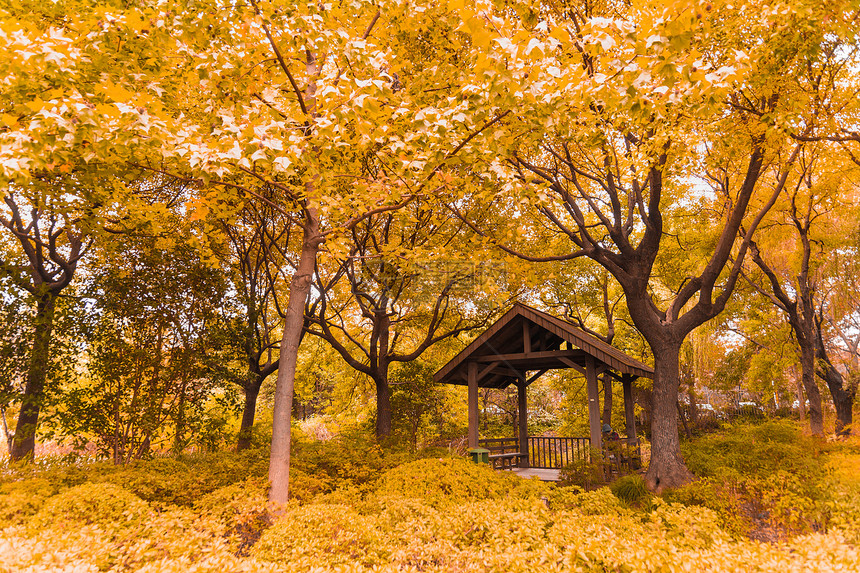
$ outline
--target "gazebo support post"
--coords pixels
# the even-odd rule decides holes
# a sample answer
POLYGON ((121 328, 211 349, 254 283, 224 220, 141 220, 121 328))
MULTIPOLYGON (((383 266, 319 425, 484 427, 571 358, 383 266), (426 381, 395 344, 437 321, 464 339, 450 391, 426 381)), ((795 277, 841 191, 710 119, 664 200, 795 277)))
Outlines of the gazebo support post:
POLYGON ((589 356, 586 359, 586 376, 588 400, 589 421, 591 448, 598 452, 602 452, 601 420, 600 415, 598 384, 595 361, 593 357, 589 356))
POLYGON ((625 414, 626 434, 628 438, 637 438, 634 410, 634 403, 632 391, 633 376, 628 374, 623 374, 622 379, 624 406, 625 414))
MULTIPOLYGON (((528 417, 527 404, 527 387, 525 378, 519 378, 517 382, 518 414, 518 432, 519 452, 529 456, 528 439, 528 430, 527 421, 528 417)), ((521 457, 519 460, 519 467, 524 468, 530 467, 530 463, 529 457, 521 457)))
POLYGON ((478 362, 470 361, 467 366, 468 398, 468 448, 478 448, 478 432, 479 428, 478 405, 478 362))

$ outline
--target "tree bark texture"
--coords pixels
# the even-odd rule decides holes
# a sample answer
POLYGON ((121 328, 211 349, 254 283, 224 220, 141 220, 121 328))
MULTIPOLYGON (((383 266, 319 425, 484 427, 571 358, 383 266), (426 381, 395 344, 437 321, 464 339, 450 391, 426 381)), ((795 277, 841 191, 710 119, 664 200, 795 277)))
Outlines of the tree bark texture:
POLYGON ((847 435, 851 433, 851 426, 853 422, 853 407, 857 391, 857 382, 846 384, 841 372, 831 363, 824 341, 822 331, 822 316, 815 316, 815 343, 817 372, 827 385, 833 400, 836 412, 835 434, 840 435, 847 435))
POLYGON ((824 435, 823 411, 821 397, 815 375, 815 360, 814 349, 809 347, 805 344, 801 344, 801 382, 809 402, 808 410, 810 430, 813 435, 820 436, 824 435))
POLYGON ((273 409, 273 432, 270 457, 269 476, 269 502, 280 505, 286 503, 289 497, 289 476, 291 440, 291 414, 299 346, 304 326, 304 309, 310 291, 317 255, 324 238, 320 232, 318 215, 315 209, 307 209, 303 233, 303 242, 299 263, 292 278, 280 348, 279 363, 273 409))
POLYGON ((35 437, 40 411, 43 404, 45 385, 50 357, 50 345, 52 333, 56 296, 53 292, 46 292, 38 298, 32 349, 30 355, 24 395, 20 412, 10 450, 10 457, 16 461, 33 457, 35 450, 35 437))
POLYGON ((613 402, 612 377, 608 372, 603 374, 602 379, 603 379, 604 399, 602 413, 602 424, 611 426, 612 402, 613 402))
POLYGON ((651 459, 645 477, 646 483, 651 490, 659 494, 666 489, 676 487, 691 481, 695 478, 687 468, 681 456, 678 428, 677 408, 680 379, 680 351, 681 341, 658 344, 652 343, 655 360, 655 376, 652 395, 651 439, 651 459))
POLYGON ((386 364, 385 370, 378 375, 373 377, 376 389, 377 418, 376 419, 376 436, 379 438, 390 436, 392 428, 391 390, 388 379, 388 369, 386 364))
POLYGON ((237 438, 236 450, 241 451, 249 449, 251 444, 256 407, 260 386, 256 381, 248 384, 245 389, 245 397, 240 427, 237 438))

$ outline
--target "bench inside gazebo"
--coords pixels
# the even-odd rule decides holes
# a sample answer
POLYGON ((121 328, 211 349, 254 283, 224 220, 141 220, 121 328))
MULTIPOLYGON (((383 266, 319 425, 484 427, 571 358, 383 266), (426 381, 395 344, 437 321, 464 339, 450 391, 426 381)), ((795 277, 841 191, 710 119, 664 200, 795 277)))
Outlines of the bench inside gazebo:
POLYGON ((639 451, 636 433, 632 384, 637 377, 653 378, 653 372, 651 368, 569 323, 519 302, 434 375, 434 382, 468 386, 468 445, 471 450, 482 446, 490 451, 489 459, 495 467, 548 479, 558 475, 558 470, 578 461, 589 461, 590 451, 601 451, 610 471, 636 459, 639 451), (529 436, 527 425, 527 387, 548 370, 572 368, 585 375, 588 397, 589 437, 557 437, 529 436), (518 403, 517 437, 497 438, 479 439, 479 388, 503 389, 516 384, 518 403), (598 379, 604 372, 610 376, 603 380, 607 383, 614 379, 623 385, 626 437, 604 444, 601 430, 598 379), (542 473, 536 470, 555 470, 542 473))

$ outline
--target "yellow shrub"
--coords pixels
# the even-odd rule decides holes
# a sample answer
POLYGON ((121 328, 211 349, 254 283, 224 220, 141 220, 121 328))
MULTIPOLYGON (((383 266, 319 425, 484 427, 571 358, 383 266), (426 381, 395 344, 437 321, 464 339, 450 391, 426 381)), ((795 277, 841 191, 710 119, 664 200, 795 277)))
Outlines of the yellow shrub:
POLYGON ((461 459, 451 458, 417 460, 394 468, 383 474, 378 481, 375 490, 378 494, 420 499, 427 505, 438 508, 475 501, 513 497, 524 499, 532 499, 543 496, 549 488, 537 480, 525 480, 508 472, 498 472, 483 464, 477 464, 461 459))
POLYGON ((390 553, 390 549, 384 539, 377 531, 374 517, 360 515, 348 506, 320 504, 290 507, 280 519, 264 533, 251 552, 255 558, 287 565, 294 569, 305 570, 314 567, 330 567, 352 563, 374 565, 386 562, 390 553))
POLYGON ((31 478, 22 480, 0 484, 0 522, 7 524, 19 524, 39 511, 46 499, 57 493, 57 488, 47 480, 43 478, 31 478))
POLYGON ((87 525, 96 525, 112 528, 134 527, 140 524, 150 511, 149 505, 133 494, 116 485, 105 483, 97 484, 86 483, 69 489, 48 499, 37 514, 29 521, 30 529, 57 528, 77 528, 87 525))

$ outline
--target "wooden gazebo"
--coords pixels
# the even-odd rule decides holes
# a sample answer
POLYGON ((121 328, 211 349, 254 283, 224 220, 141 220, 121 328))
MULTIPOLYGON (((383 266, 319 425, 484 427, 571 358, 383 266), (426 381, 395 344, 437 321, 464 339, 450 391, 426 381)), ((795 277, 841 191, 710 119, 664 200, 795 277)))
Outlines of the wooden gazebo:
MULTIPOLYGON (((534 454, 529 447, 530 439, 534 445, 542 438, 529 438, 527 428, 527 409, 526 390, 529 384, 551 369, 572 368, 584 374, 588 393, 590 446, 602 450, 601 424, 599 402, 598 376, 605 372, 623 384, 626 433, 629 438, 635 438, 636 434, 632 390, 632 382, 638 377, 653 378, 653 369, 565 321, 518 302, 513 307, 434 375, 434 382, 468 386, 468 444, 471 449, 479 446, 478 388, 502 389, 516 383, 518 399, 518 454, 520 467, 530 467, 530 459, 534 454)), ((539 467, 548 467, 544 460, 539 467)))

